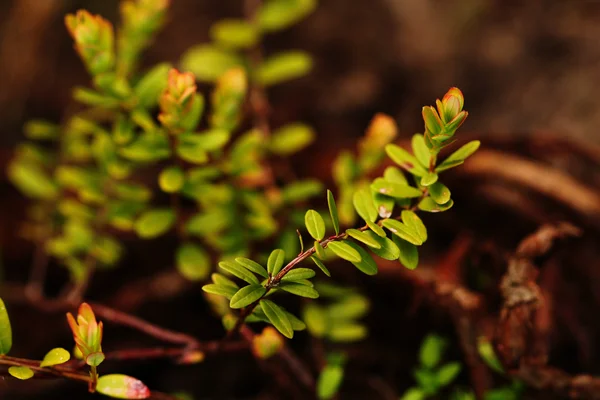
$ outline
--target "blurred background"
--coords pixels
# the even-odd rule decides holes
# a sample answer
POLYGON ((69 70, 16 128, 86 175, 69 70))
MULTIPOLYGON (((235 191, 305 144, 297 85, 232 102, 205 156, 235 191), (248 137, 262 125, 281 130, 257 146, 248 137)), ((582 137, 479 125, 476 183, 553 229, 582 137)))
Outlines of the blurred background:
MULTIPOLYGON (((484 147, 501 149, 567 172, 592 194, 584 211, 543 191, 514 190, 510 183, 490 189, 490 183, 479 180, 475 191, 473 176, 456 176, 458 205, 451 222, 464 222, 461 232, 478 232, 480 242, 492 237, 500 255, 542 222, 568 217, 588 228, 589 234, 571 254, 574 265, 565 294, 567 312, 563 317, 572 323, 556 334, 555 360, 570 371, 600 372, 599 355, 600 326, 592 320, 600 299, 600 275, 596 272, 600 213, 598 205, 600 124, 600 1, 592 0, 321 0, 317 11, 292 29, 265 38, 265 53, 297 48, 309 51, 316 59, 313 73, 270 90, 273 126, 298 119, 311 123, 319 134, 319 145, 293 160, 300 176, 315 175, 329 182, 329 165, 341 148, 353 148, 375 112, 387 112, 399 122, 402 140, 422 130, 421 107, 442 96, 451 85, 462 89, 470 115, 463 129, 465 136, 480 138, 484 147), (469 195, 464 194, 463 187, 471 187, 469 195)), ((0 5, 0 253, 4 280, 17 282, 25 280, 33 248, 17 234, 27 204, 7 180, 4 172, 15 145, 24 138, 20 130, 26 120, 39 117, 59 122, 72 108, 71 87, 88 84, 89 78, 72 45, 63 23, 64 14, 83 8, 117 22, 118 0, 1 0, 0 5)), ((188 47, 208 41, 209 25, 220 18, 243 16, 241 0, 173 0, 169 20, 153 46, 144 53, 144 66, 163 61, 177 62, 188 47)), ((409 327, 417 321, 428 321, 420 328, 404 335, 406 346, 381 359, 367 359, 365 370, 390 379, 398 393, 407 385, 415 349, 423 332, 434 328, 453 336, 450 320, 427 309, 408 315, 407 284, 387 287, 391 293, 386 310, 399 313, 399 323, 409 327)), ((165 391, 194 376, 196 386, 208 386, 203 397, 199 388, 183 387, 199 393, 199 398, 227 398, 234 393, 213 389, 211 372, 227 369, 229 378, 219 378, 220 385, 250 381, 261 374, 243 369, 253 362, 249 360, 220 359, 192 369, 156 363, 143 367, 134 365, 126 368, 165 391)), ((15 305, 16 355, 40 357, 48 346, 70 346, 66 327, 52 322, 56 317, 32 312, 26 305, 15 305)), ((213 332, 217 338, 219 321, 209 319, 197 289, 168 303, 154 301, 135 311, 144 316, 160 320, 167 326, 197 333, 213 332)), ((71 383, 43 383, 42 389, 0 381, 0 399, 29 399, 90 398, 80 390, 70 393, 71 383)), ((126 261, 125 276, 161 270, 169 260, 168 252, 150 258, 145 249, 134 244, 126 261)), ((443 218, 432 248, 444 251, 458 234, 456 229, 443 226, 451 221, 443 218)), ((99 276, 91 295, 103 297, 108 283, 115 292, 114 275, 99 276)), ((136 335, 118 328, 107 328, 124 343, 138 343, 136 335)), ((396 336, 374 329, 381 347, 397 342, 396 336)), ((367 293, 387 285, 377 280, 364 286, 367 293)), ((379 398, 390 398, 388 388, 378 388, 379 398)), ((483 250, 478 262, 484 264, 488 255, 483 250)), ((495 270, 498 278, 503 269, 500 262, 495 270)), ((55 279, 64 278, 59 270, 55 279)))

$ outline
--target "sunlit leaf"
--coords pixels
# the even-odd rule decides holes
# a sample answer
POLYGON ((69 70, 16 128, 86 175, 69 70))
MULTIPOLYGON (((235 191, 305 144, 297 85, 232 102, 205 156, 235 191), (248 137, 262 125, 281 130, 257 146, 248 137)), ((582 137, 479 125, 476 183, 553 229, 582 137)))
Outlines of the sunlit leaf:
POLYGON ((265 278, 268 278, 268 273, 266 269, 261 265, 254 261, 246 258, 240 257, 239 257, 235 259, 236 262, 244 267, 250 271, 255 273, 265 278))
POLYGON ((321 372, 318 379, 317 384, 317 395, 320 400, 327 400, 332 399, 336 395, 343 380, 344 375, 344 371, 342 367, 338 365, 327 365, 321 372))
POLYGON ((359 245, 355 243, 351 242, 343 242, 352 248, 358 253, 360 257, 360 261, 351 262, 353 265, 362 272, 368 275, 373 275, 377 274, 378 270, 377 265, 369 253, 365 250, 359 245))
POLYGON ((323 263, 323 262, 316 257, 312 256, 311 255, 311 260, 320 268, 323 273, 329 277, 331 277, 331 274, 327 268, 323 263))
POLYGON ((401 252, 393 241, 386 237, 382 237, 372 232, 366 232, 366 234, 370 236, 372 240, 377 241, 381 248, 371 248, 371 251, 378 256, 384 259, 389 260, 397 260, 401 252))
POLYGON ((242 288, 231 298, 230 303, 230 307, 234 309, 242 308, 247 306, 261 298, 267 291, 266 288, 259 284, 252 284, 242 288))
POLYGON ((245 268, 234 262, 227 261, 223 261, 218 264, 220 268, 236 277, 245 281, 250 284, 260 284, 256 276, 245 268))
POLYGON ((10 322, 7 310, 5 305, 2 299, 0 297, 0 355, 4 355, 8 353, 12 346, 12 331, 10 322))
POLYGON ((376 178, 371 185, 371 189, 381 194, 392 197, 401 199, 406 198, 413 198, 420 197, 422 194, 421 190, 407 185, 388 181, 382 178, 376 178))
POLYGON ((378 215, 378 212, 376 208, 370 191, 366 189, 362 189, 355 192, 353 196, 353 203, 354 207, 359 215, 363 220, 372 222, 376 220, 378 215))
POLYGON ((145 399, 150 397, 151 393, 145 384, 139 380, 125 375, 117 374, 103 375, 99 378, 96 387, 96 391, 110 397, 122 399, 145 399))
POLYGON ((378 249, 382 247, 381 246, 377 240, 376 240, 370 235, 364 232, 360 231, 356 229, 349 229, 345 232, 353 238, 369 246, 370 247, 378 249))
POLYGON ((228 70, 237 66, 242 65, 242 59, 232 51, 225 50, 211 45, 200 45, 189 49, 183 56, 181 63, 183 70, 193 72, 198 80, 212 82, 216 80, 228 70))
POLYGON ((480 145, 480 141, 475 140, 468 143, 464 145, 453 153, 441 163, 436 167, 435 171, 440 172, 454 167, 463 164, 464 160, 476 152, 480 145))
POLYGON ((193 281, 198 280, 202 280, 206 278, 210 272, 211 268, 210 264, 211 262, 210 258, 206 251, 196 244, 189 242, 183 244, 178 248, 176 256, 176 263, 178 271, 186 278, 193 281))
POLYGON ((273 153, 285 156, 295 153, 303 149, 312 143, 315 138, 315 131, 309 126, 302 123, 292 123, 281 127, 273 132, 270 141, 269 148, 273 153))
POLYGON ((382 223, 384 227, 394 234, 407 241, 416 245, 421 245, 423 242, 420 237, 414 229, 404 224, 399 221, 391 219, 385 219, 382 223))
POLYGON ((280 249, 275 249, 277 250, 273 250, 269 256, 267 263, 267 269, 268 273, 272 276, 276 275, 281 269, 283 267, 285 255, 284 251, 280 249))
POLYGON ((430 153, 425 143, 423 135, 419 134, 415 134, 412 138, 411 144, 413 153, 416 158, 424 168, 429 168, 430 153))
POLYGON ((424 242, 427 240, 427 231, 425 226, 420 218, 417 214, 412 211, 408 210, 402 210, 401 216, 403 223, 417 233, 418 236, 421 241, 424 242))
POLYGON ((451 197, 451 193, 449 189, 445 185, 438 181, 429 187, 428 190, 431 197, 438 205, 445 204, 449 202, 451 197))
POLYGON ((394 236, 393 240, 399 249, 399 260, 402 265, 409 269, 415 269, 418 265, 419 258, 418 253, 418 248, 414 244, 410 243, 403 239, 397 236, 394 236))
POLYGON ((297 268, 290 270, 282 279, 282 281, 293 281, 303 279, 309 279, 315 276, 315 271, 311 269, 307 268, 297 268))
POLYGON ((327 196, 328 206, 331 218, 336 235, 339 234, 340 230, 339 216, 338 213, 337 208, 333 194, 329 189, 327 192, 327 196))
POLYGON ((40 364, 40 367, 45 367, 62 364, 70 360, 70 352, 62 348, 55 348, 48 352, 40 364))
POLYGON ((273 55, 266 59, 258 68, 256 72, 256 78, 263 86, 271 86, 286 81, 304 76, 311 70, 313 64, 312 57, 307 53, 300 51, 287 51, 273 55))
POLYGON ((169 209, 155 209, 144 212, 135 223, 134 228, 139 236, 145 239, 153 238, 161 235, 171 229, 175 222, 175 214, 173 210, 169 209))
POLYGON ((184 173, 182 169, 177 166, 172 166, 174 167, 169 167, 162 170, 159 176, 159 185, 162 190, 168 193, 172 193, 177 192, 183 187, 185 179, 184 173))
POLYGON ((351 262, 361 262, 361 257, 360 253, 347 243, 343 242, 330 242, 327 247, 332 250, 335 254, 341 258, 351 262))
POLYGON ((212 25, 210 30, 210 34, 214 41, 226 47, 235 48, 247 48, 255 45, 259 37, 259 32, 253 24, 243 20, 229 19, 221 20, 212 25))
POLYGON ((446 211, 452 207, 454 203, 451 198, 447 203, 441 204, 437 204, 431 197, 427 197, 419 202, 418 207, 420 210, 433 213, 446 211))
POLYGON ((432 368, 438 365, 441 359, 444 350, 446 346, 446 340, 439 336, 434 334, 429 334, 423 341, 421 345, 419 357, 420 361, 422 365, 428 368, 432 368))
POLYGON ((385 150, 389 157, 398 165, 412 174, 416 176, 424 176, 428 171, 419 163, 417 159, 405 150, 397 145, 389 144, 385 146, 385 150))
POLYGON ((443 365, 437 370, 437 374, 438 384, 441 386, 446 386, 450 384, 457 377, 461 370, 461 364, 458 362, 452 362, 443 365))
POLYGON ((295 282, 288 282, 282 281, 279 287, 280 288, 285 291, 302 297, 314 299, 318 298, 319 296, 318 292, 314 288, 295 282))
POLYGON ((262 309, 267 317, 274 327, 286 337, 291 339, 293 336, 293 330, 289 319, 282 308, 270 300, 262 299, 260 302, 262 309))
POLYGON ((306 212, 305 217, 305 225, 309 233, 314 239, 318 240, 322 240, 325 235, 325 224, 323 219, 320 214, 316 211, 311 209, 306 212))
POLYGON ((8 370, 9 374, 14 377, 21 380, 27 380, 33 377, 34 375, 34 371, 29 368, 25 366, 11 366, 8 370))

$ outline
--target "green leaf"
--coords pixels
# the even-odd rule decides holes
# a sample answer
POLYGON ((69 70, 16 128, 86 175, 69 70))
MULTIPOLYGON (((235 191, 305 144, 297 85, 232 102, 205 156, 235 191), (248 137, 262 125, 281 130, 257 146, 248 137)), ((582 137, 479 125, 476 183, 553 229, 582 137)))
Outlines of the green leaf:
POLYGON ((479 355, 488 366, 495 371, 502 374, 504 373, 504 369, 501 363, 497 357, 495 353, 494 349, 491 343, 484 337, 479 337, 477 343, 477 347, 479 355))
POLYGON ((315 276, 316 275, 314 270, 307 268, 297 268, 290 270, 282 279, 282 281, 294 281, 302 279, 309 279, 315 276))
POLYGON ((300 283, 294 282, 286 282, 282 281, 279 287, 280 288, 285 291, 302 297, 308 298, 315 299, 319 297, 319 293, 313 288, 300 283))
POLYGON ((216 284, 224 286, 228 286, 233 288, 237 290, 239 287, 236 283, 225 276, 221 274, 217 273, 212 273, 211 276, 212 281, 216 284))
POLYGON ((237 292, 237 288, 232 287, 214 283, 216 284, 209 284, 202 286, 202 290, 207 293, 221 296, 225 297, 230 300, 237 292))
POLYGON ((286 337, 290 339, 293 337, 293 331, 290 320, 283 309, 273 302, 269 300, 263 299, 260 302, 262 309, 269 320, 277 330, 281 333, 286 337))
POLYGON ((259 33, 255 26, 247 21, 234 19, 225 19, 217 22, 211 26, 210 33, 211 36, 214 41, 226 47, 237 49, 242 48, 246 48, 254 46, 257 42, 259 38, 259 33))
POLYGON ((320 261, 317 257, 311 256, 311 260, 317 265, 326 276, 331 277, 331 275, 329 271, 322 261, 320 261))
POLYGON ((423 341, 422 345, 421 345, 419 357, 421 364, 425 367, 430 369, 436 367, 439 363, 441 359, 443 351, 446 346, 446 340, 439 336, 434 334, 429 334, 423 341))
POLYGON ((234 309, 239 309, 247 306, 261 298, 267 291, 266 288, 259 284, 252 284, 254 285, 249 285, 242 288, 238 291, 235 294, 231 299, 230 303, 230 307, 234 309))
POLYGON ((328 316, 323 307, 317 305, 313 303, 309 303, 304 307, 303 312, 303 318, 306 324, 307 328, 311 335, 321 339, 325 334, 327 330, 328 324, 328 316))
POLYGON ((393 241, 386 237, 382 237, 372 232, 364 232, 368 235, 375 241, 379 242, 380 248, 371 248, 371 251, 378 256, 384 259, 389 260, 397 260, 400 255, 400 251, 396 245, 393 241))
POLYGON ((409 388, 403 395, 400 399, 401 400, 425 400, 427 397, 427 395, 422 389, 415 387, 411 388, 409 388))
POLYGON ((270 141, 269 147, 272 152, 279 155, 287 156, 302 150, 313 142, 315 138, 315 133, 311 126, 301 123, 296 122, 283 126, 273 132, 270 141))
POLYGON ((220 268, 238 278, 241 279, 250 284, 260 284, 256 276, 245 268, 241 266, 236 263, 228 261, 223 261, 218 264, 220 268))
POLYGON ((396 202, 395 199, 381 194, 371 190, 373 201, 378 212, 379 217, 384 218, 391 218, 394 208, 396 202))
POLYGON ((459 362, 452 362, 443 365, 438 369, 437 374, 437 378, 439 386, 446 386, 450 384, 457 377, 461 370, 461 366, 459 362))
POLYGON ((315 241, 314 244, 315 252, 318 258, 322 260, 323 260, 327 259, 327 255, 324 248, 322 246, 318 241, 315 241))
POLYGON ((104 353, 100 352, 93 352, 88 355, 85 360, 86 364, 90 366, 98 366, 105 360, 105 356, 104 353))
POLYGON ((192 132, 179 135, 179 145, 178 152, 184 151, 184 153, 200 152, 200 153, 205 151, 209 152, 221 150, 229 141, 231 137, 231 133, 222 129, 210 129, 198 133, 192 132))
POLYGON ((381 248, 381 246, 378 241, 373 238, 368 234, 364 232, 360 231, 356 229, 348 229, 346 232, 348 235, 361 242, 373 248, 377 249, 381 248))
POLYGON ((357 252, 360 256, 361 260, 357 262, 352 262, 353 265, 362 272, 368 275, 373 275, 377 274, 378 270, 377 265, 369 253, 365 250, 359 245, 355 243, 351 242, 343 242, 347 244, 357 252))
POLYGON ((265 278, 268 278, 268 273, 266 269, 261 265, 254 261, 247 258, 239 257, 235 259, 236 262, 252 272, 261 276, 265 278))
POLYGON ((480 145, 480 141, 475 140, 468 143, 464 145, 453 153, 440 164, 436 167, 435 171, 439 173, 445 170, 455 167, 464 163, 465 159, 472 155, 472 154, 476 152, 480 145))
POLYGON ((435 213, 436 212, 442 212, 447 210, 452 207, 454 203, 451 198, 447 203, 443 204, 437 204, 431 197, 427 197, 419 202, 418 208, 423 211, 435 213))
POLYGON ((211 269, 211 261, 209 255, 199 246, 193 243, 188 242, 183 244, 178 248, 176 256, 176 263, 178 271, 187 279, 192 281, 203 280, 207 277, 211 269))
POLYGON ((368 312, 370 305, 368 299, 361 295, 353 294, 343 298, 339 301, 328 307, 328 313, 333 320, 346 320, 360 318, 364 316, 368 312))
POLYGON ((332 326, 328 334, 329 339, 336 342, 352 342, 364 339, 368 334, 367 330, 365 326, 357 323, 347 322, 349 323, 340 323, 332 326))
POLYGON ((413 270, 418 266, 419 257, 417 248, 414 244, 410 243, 405 240, 401 239, 400 237, 394 236, 394 242, 400 250, 399 259, 400 263, 407 268, 413 270))
POLYGON ((393 182, 387 181, 382 178, 376 178, 371 185, 371 189, 378 193, 392 197, 401 199, 406 198, 413 198, 420 197, 422 194, 421 190, 404 184, 400 184, 393 182))
POLYGON ((353 204, 358 214, 363 220, 368 221, 374 222, 378 216, 378 212, 376 208, 370 191, 365 189, 362 189, 355 192, 353 196, 353 204))
POLYGON ((288 203, 307 200, 314 196, 319 195, 322 191, 323 187, 322 183, 316 180, 310 179, 305 180, 293 182, 287 185, 281 190, 281 194, 283 201, 288 203))
POLYGON ((412 138, 411 144, 414 155, 421 165, 425 168, 429 168, 430 158, 430 154, 429 150, 426 145, 423 135, 419 134, 415 134, 412 138))
POLYGON ((309 233, 314 239, 318 240, 322 240, 325 235, 325 224, 323 219, 320 214, 316 211, 311 209, 306 212, 305 217, 305 224, 307 229, 309 233))
POLYGON ((39 140, 52 140, 57 138, 60 134, 60 126, 51 122, 43 120, 31 120, 26 122, 23 128, 25 135, 28 139, 39 140))
POLYGON ((180 167, 176 166, 171 166, 173 167, 168 167, 161 171, 159 178, 159 185, 161 189, 165 192, 170 193, 174 193, 179 191, 183 187, 185 180, 184 172, 180 167))
POLYGON ((367 224, 370 229, 379 236, 382 237, 386 237, 386 234, 382 227, 375 223, 370 221, 366 221, 367 224))
POLYGON ((269 256, 267 263, 267 271, 271 276, 275 276, 281 269, 284 263, 285 255, 284 251, 280 249, 275 249, 277 250, 273 250, 269 256))
POLYGON ((167 85, 167 79, 169 71, 172 67, 169 63, 162 63, 155 66, 145 73, 137 83, 134 88, 134 93, 138 100, 139 105, 145 108, 151 108, 157 104, 160 95, 167 85))
POLYGON ((397 164, 404 169, 408 171, 412 174, 416 176, 424 176, 428 171, 422 166, 420 164, 417 159, 405 150, 398 146, 393 144, 389 144, 385 146, 385 150, 389 157, 397 164))
POLYGON ((337 208, 333 194, 330 190, 327 190, 327 196, 328 206, 331 218, 336 235, 338 235, 340 231, 339 215, 338 214, 337 208))
POLYGON ((320 400, 327 400, 332 399, 336 395, 343 380, 344 375, 344 371, 342 367, 338 365, 327 365, 321 372, 318 379, 317 386, 317 395, 320 400))
POLYGON ((256 70, 256 78, 259 83, 266 87, 304 76, 312 69, 313 61, 310 55, 302 51, 286 51, 272 56, 266 59, 256 70))
POLYGON ((403 223, 417 233, 418 236, 424 243, 427 239, 427 231, 425 226, 420 218, 417 214, 412 211, 408 210, 402 210, 401 216, 403 223))
POLYGON ((394 234, 416 245, 421 245, 423 242, 415 230, 400 222, 396 220, 390 219, 383 220, 382 225, 394 234))
POLYGON ((151 393, 145 384, 139 380, 125 375, 117 374, 110 374, 99 377, 96 387, 96 391, 107 396, 120 399, 145 399, 150 397, 151 393))
POLYGON ((306 324, 301 320, 297 317, 291 313, 285 310, 283 310, 290 322, 293 330, 296 331, 301 331, 306 329, 306 324))
POLYGON ((12 346, 12 331, 10 322, 7 310, 5 305, 2 299, 0 297, 0 355, 4 355, 8 353, 12 346))
POLYGON ((428 190, 431 197, 438 205, 445 204, 449 202, 451 197, 451 193, 449 189, 445 185, 438 181, 430 186, 428 190))
POLYGON ((189 49, 182 57, 181 65, 182 69, 193 73, 199 81, 214 82, 228 70, 243 64, 242 59, 233 52, 210 45, 200 45, 189 49))
POLYGON ((408 185, 408 182, 406 178, 400 169, 394 166, 389 166, 391 167, 387 167, 384 171, 383 178, 387 181, 400 184, 404 184, 408 185))
POLYGON ((360 253, 347 243, 345 242, 331 242, 326 246, 330 249, 339 257, 348 261, 357 263, 361 261, 360 253))
POLYGON ((427 187, 437 182, 438 178, 438 174, 436 173, 428 172, 427 174, 422 177, 421 178, 420 182, 421 186, 427 187))
POLYGON ((317 4, 317 0, 293 0, 295 1, 268 0, 263 2, 257 13, 257 21, 260 28, 265 31, 275 31, 287 28, 302 19, 316 8, 317 4))
POLYGON ((143 213, 137 220, 135 223, 134 228, 137 233, 141 238, 148 239, 160 236, 172 228, 175 223, 176 217, 174 211, 170 209, 153 209, 143 213))
POLYGON ((32 198, 47 199, 55 197, 58 192, 57 188, 50 177, 48 175, 40 166, 31 162, 16 160, 8 166, 8 176, 12 183, 25 195, 32 198))
POLYGON ((8 370, 9 374, 14 377, 21 380, 27 380, 33 377, 34 376, 34 372, 29 368, 24 366, 11 366, 8 370))
POLYGON ((62 364, 70 360, 70 352, 62 348, 54 348, 46 354, 44 358, 40 364, 40 367, 45 367, 62 364))

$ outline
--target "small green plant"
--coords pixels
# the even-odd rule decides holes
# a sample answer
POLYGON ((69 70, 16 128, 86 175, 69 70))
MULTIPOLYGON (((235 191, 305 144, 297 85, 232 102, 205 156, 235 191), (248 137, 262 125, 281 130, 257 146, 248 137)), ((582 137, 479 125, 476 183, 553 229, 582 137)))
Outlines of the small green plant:
MULTIPOLYGON (((335 161, 331 172, 337 187, 328 191, 315 179, 295 180, 283 175, 272 166, 310 145, 317 138, 313 128, 298 120, 273 129, 269 120, 268 88, 305 75, 312 67, 311 55, 297 50, 264 56, 260 46, 262 37, 293 25, 316 8, 315 0, 270 0, 262 3, 245 19, 229 19, 215 23, 209 31, 214 42, 197 46, 185 53, 177 69, 166 62, 140 72, 139 59, 167 18, 168 0, 122 0, 120 25, 116 29, 106 20, 82 10, 65 18, 66 26, 91 77, 92 87, 75 87, 72 97, 83 107, 59 126, 45 121, 32 121, 24 128, 29 141, 19 147, 8 171, 12 182, 33 201, 25 231, 47 262, 35 264, 27 295, 33 303, 48 303, 42 290, 48 258, 52 258, 71 272, 67 294, 53 302, 66 309, 79 305, 78 315, 67 314, 81 364, 70 360, 70 352, 55 348, 40 362, 6 356, 12 345, 11 327, 4 304, 0 301, 0 364, 10 366, 9 373, 20 380, 40 375, 55 376, 87 382, 89 391, 126 399, 149 398, 150 390, 139 380, 120 374, 101 375, 97 368, 109 355, 102 350, 103 324, 96 321, 96 313, 184 348, 126 353, 129 357, 176 356, 180 363, 202 362, 206 348, 223 349, 240 335, 258 360, 267 360, 286 351, 285 340, 303 329, 327 346, 361 340, 369 333, 361 320, 369 311, 370 301, 355 290, 326 282, 312 283, 317 273, 332 277, 327 264, 336 259, 346 260, 367 276, 378 273, 377 258, 399 261, 398 265, 415 270, 419 261, 419 248, 427 241, 428 232, 419 212, 444 212, 453 206, 450 189, 441 182, 442 172, 460 165, 479 148, 479 141, 467 142, 441 161, 439 152, 456 141, 456 133, 467 117, 462 91, 452 87, 434 106, 423 107, 424 132, 413 135, 409 151, 393 143, 399 130, 391 117, 379 113, 373 119, 355 152, 345 151, 335 161), (179 273, 188 280, 202 282, 206 299, 227 330, 224 339, 211 348, 184 334, 176 334, 115 311, 81 302, 95 270, 117 266, 125 250, 119 235, 125 232, 147 241, 169 234, 178 240, 172 256, 179 273), (302 304, 302 320, 280 304, 280 298, 287 294, 315 301, 302 304), (197 91, 197 80, 214 85, 208 97, 197 91), (387 156, 393 163, 378 178, 373 176, 387 156), (305 203, 319 199, 328 206, 306 210, 305 203), (256 335, 248 326, 253 323, 271 324, 256 335)), ((431 335, 422 346, 421 365, 416 374, 422 396, 434 395, 453 380, 461 368, 456 362, 438 367, 444 341, 431 335)), ((342 384, 346 357, 338 351, 327 349, 316 386, 318 398, 333 398, 342 384)))
POLYGON ((400 399, 405 400, 422 400, 438 396, 442 390, 450 386, 459 374, 462 368, 460 362, 449 362, 441 365, 447 341, 443 338, 434 334, 430 334, 422 342, 419 355, 419 365, 414 372, 414 377, 417 383, 417 386, 409 388, 400 399))

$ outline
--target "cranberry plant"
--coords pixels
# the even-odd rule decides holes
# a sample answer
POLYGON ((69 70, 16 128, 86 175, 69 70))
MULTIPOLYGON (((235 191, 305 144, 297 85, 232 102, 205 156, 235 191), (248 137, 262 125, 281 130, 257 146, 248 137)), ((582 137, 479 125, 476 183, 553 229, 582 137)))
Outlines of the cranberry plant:
MULTIPOLYGON (((331 167, 336 187, 324 192, 324 185, 316 179, 297 180, 289 177, 287 158, 310 145, 317 138, 313 128, 299 120, 272 129, 269 114, 268 88, 307 74, 312 67, 311 55, 299 50, 264 55, 260 40, 294 24, 314 11, 316 0, 269 0, 249 8, 246 18, 219 21, 210 28, 212 43, 195 46, 185 53, 177 67, 165 62, 140 71, 140 57, 167 20, 169 0, 122 0, 121 21, 116 29, 106 19, 83 10, 66 16, 65 23, 78 54, 91 77, 91 87, 75 87, 72 98, 82 106, 61 125, 45 121, 32 121, 24 128, 28 141, 18 147, 9 169, 10 180, 32 201, 24 231, 35 244, 43 261, 34 264, 26 295, 34 303, 50 303, 68 310, 79 304, 77 316, 66 314, 75 341, 74 357, 66 349, 53 349, 40 361, 8 357, 13 342, 6 306, 0 299, 0 362, 14 378, 57 377, 87 382, 88 391, 125 399, 149 398, 151 390, 137 379, 119 374, 100 374, 100 364, 112 354, 102 351, 103 325, 95 314, 183 346, 170 352, 130 351, 128 357, 176 356, 181 363, 201 362, 207 352, 237 346, 240 335, 257 359, 264 360, 287 350, 284 340, 303 330, 321 340, 341 343, 361 340, 368 332, 361 319, 369 310, 369 300, 355 290, 325 281, 312 283, 317 273, 332 277, 326 264, 342 258, 367 276, 378 273, 377 259, 398 260, 398 268, 417 268, 420 248, 428 239, 428 231, 418 213, 447 211, 454 205, 449 188, 442 183, 443 171, 459 166, 480 147, 478 141, 467 142, 442 160, 439 152, 455 142, 457 130, 467 118, 462 91, 452 87, 434 106, 423 107, 424 132, 413 136, 409 150, 395 144, 398 128, 391 116, 376 114, 355 152, 343 151, 331 167), (124 233, 134 234, 142 242, 166 235, 176 236, 178 243, 173 252, 173 263, 185 279, 202 283, 205 297, 223 323, 224 339, 210 346, 183 334, 179 335, 103 306, 84 302, 86 289, 95 272, 118 265, 125 250, 121 238, 124 233), (69 270, 70 279, 59 299, 47 299, 42 289, 49 257, 69 270), (284 294, 309 299, 298 317, 278 303, 284 294), (306 203, 319 197, 328 209, 306 209, 306 203), (198 91, 197 82, 210 83, 213 89, 206 96, 198 91), (387 156, 394 164, 374 178, 387 156), (270 324, 258 334, 248 327, 255 323, 270 324)), ((345 354, 330 352, 314 390, 321 399, 334 397, 343 379, 345 354)))

